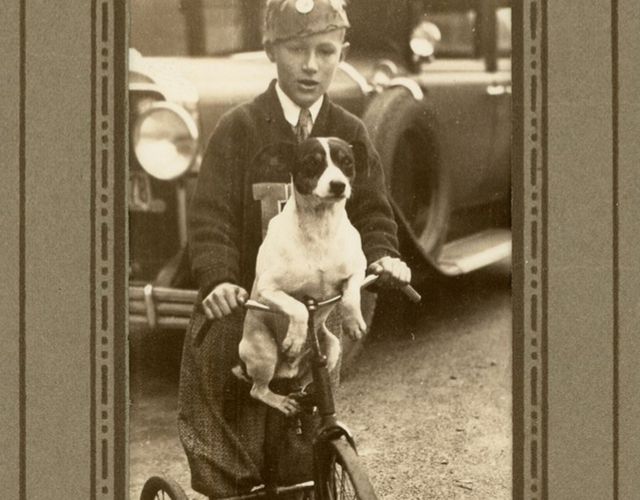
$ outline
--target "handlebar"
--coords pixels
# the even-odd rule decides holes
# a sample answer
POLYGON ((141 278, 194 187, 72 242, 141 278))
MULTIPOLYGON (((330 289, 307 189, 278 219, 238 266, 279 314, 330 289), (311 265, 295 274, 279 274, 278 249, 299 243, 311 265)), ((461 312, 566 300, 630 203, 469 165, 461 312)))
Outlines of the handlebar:
MULTIPOLYGON (((410 300, 415 303, 420 302, 422 297, 409 283, 401 288, 401 290, 408 298, 410 300)), ((244 304, 244 308, 268 312, 276 312, 268 306, 249 298, 244 304)), ((371 274, 366 276, 361 286, 361 290, 366 288, 378 280, 379 275, 371 274)), ((318 308, 332 304, 339 301, 342 297, 342 295, 338 295, 331 298, 316 303, 318 308)))

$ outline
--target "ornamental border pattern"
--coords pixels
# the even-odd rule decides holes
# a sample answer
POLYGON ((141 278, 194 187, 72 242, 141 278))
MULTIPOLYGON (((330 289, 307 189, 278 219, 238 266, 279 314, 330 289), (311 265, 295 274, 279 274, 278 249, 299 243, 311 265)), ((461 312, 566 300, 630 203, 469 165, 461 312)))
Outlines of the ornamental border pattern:
POLYGON ((523 361, 523 408, 524 440, 523 445, 524 461, 522 498, 537 500, 546 498, 546 473, 545 469, 547 416, 546 407, 546 349, 547 345, 546 324, 546 286, 547 280, 546 223, 547 209, 545 79, 544 70, 546 50, 544 26, 546 13, 541 1, 533 0, 524 5, 523 20, 524 41, 522 54, 524 123, 522 124, 524 147, 523 153, 524 185, 523 215, 524 247, 523 283, 524 287, 524 337, 522 357, 523 361))
POLYGON ((92 189, 91 197, 92 209, 92 242, 91 277, 93 294, 92 319, 92 370, 93 394, 91 407, 93 420, 92 435, 92 498, 110 499, 114 497, 116 471, 114 458, 115 434, 122 430, 115 428, 114 402, 115 366, 115 325, 114 312, 115 294, 114 277, 116 272, 114 260, 115 207, 118 202, 114 196, 115 148, 114 70, 116 54, 114 34, 114 4, 108 0, 92 0, 92 77, 93 118, 92 127, 93 136, 92 189))

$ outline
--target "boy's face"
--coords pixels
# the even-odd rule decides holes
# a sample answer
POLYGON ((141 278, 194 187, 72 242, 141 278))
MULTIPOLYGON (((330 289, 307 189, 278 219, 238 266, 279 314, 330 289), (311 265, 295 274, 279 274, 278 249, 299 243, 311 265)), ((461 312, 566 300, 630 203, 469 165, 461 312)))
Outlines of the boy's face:
POLYGON ((270 60, 276 63, 279 84, 285 93, 300 107, 307 108, 311 105, 326 92, 332 81, 339 62, 343 59, 346 46, 344 42, 344 30, 340 29, 331 31, 269 44, 264 48, 270 60))

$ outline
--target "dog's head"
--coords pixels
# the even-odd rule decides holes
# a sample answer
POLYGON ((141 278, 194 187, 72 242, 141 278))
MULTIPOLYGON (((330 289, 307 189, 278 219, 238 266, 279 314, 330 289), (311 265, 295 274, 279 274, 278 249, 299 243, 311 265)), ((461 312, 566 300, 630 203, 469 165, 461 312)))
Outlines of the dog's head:
POLYGON ((270 146, 263 152, 263 165, 274 167, 281 171, 285 169, 291 176, 296 193, 303 196, 329 203, 348 199, 352 194, 352 187, 356 172, 356 165, 366 162, 364 146, 360 142, 352 145, 341 139, 333 137, 312 137, 299 144, 283 143, 270 146))
POLYGON ((294 186, 297 192, 302 195, 312 195, 318 198, 329 201, 333 200, 348 199, 351 195, 351 186, 355 176, 355 160, 354 153, 350 145, 341 139, 333 138, 309 138, 298 146, 297 160, 294 164, 291 172, 294 186))

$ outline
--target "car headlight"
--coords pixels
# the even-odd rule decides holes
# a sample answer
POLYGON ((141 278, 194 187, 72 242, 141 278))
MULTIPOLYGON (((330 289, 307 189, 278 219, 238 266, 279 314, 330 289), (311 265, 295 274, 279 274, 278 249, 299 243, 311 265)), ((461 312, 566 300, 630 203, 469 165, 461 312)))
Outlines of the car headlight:
POLYGON ((198 141, 199 135, 197 125, 187 111, 175 104, 163 101, 153 103, 140 114, 135 124, 133 135, 133 149, 138 160, 143 169, 153 177, 163 180, 173 180, 184 174, 194 162, 198 152, 198 141))
POLYGON ((433 23, 423 20, 415 27, 411 35, 410 44, 411 51, 416 59, 428 59, 432 58, 435 52, 436 44, 441 41, 441 33, 438 27, 433 23))

